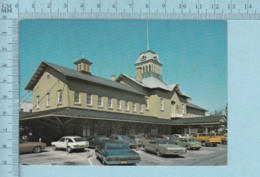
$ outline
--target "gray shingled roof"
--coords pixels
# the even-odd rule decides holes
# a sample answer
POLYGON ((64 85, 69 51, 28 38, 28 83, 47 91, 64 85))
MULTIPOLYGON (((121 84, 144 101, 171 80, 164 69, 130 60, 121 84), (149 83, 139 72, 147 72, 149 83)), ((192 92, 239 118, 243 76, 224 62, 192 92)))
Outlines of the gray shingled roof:
POLYGON ((49 110, 45 111, 30 113, 25 113, 21 112, 20 115, 20 120, 30 120, 35 118, 39 118, 42 116, 47 117, 58 116, 78 118, 86 118, 100 120, 122 121, 134 122, 145 123, 157 124, 174 125, 179 125, 200 124, 209 123, 216 124, 223 123, 224 116, 208 116, 193 118, 186 118, 166 119, 162 119, 150 116, 145 116, 133 114, 116 113, 112 112, 100 111, 83 109, 67 108, 61 108, 59 109, 49 110))
POLYGON ((103 85, 121 90, 127 91, 133 93, 142 95, 144 94, 140 92, 133 88, 126 85, 115 82, 108 79, 103 78, 96 76, 88 74, 85 74, 75 70, 67 68, 62 66, 47 62, 42 62, 27 85, 25 89, 30 90, 32 90, 39 78, 41 77, 42 73, 47 66, 51 67, 52 68, 65 76, 79 79, 90 82, 98 84, 103 85))
MULTIPOLYGON (((151 89, 159 88, 167 91, 171 91, 177 86, 179 85, 177 84, 170 85, 163 81, 154 77, 143 78, 142 81, 143 82, 140 82, 133 78, 124 74, 120 74, 123 76, 124 76, 129 79, 142 86, 143 87, 145 87, 151 89)), ((189 98, 190 97, 180 91, 178 93, 181 95, 189 98)), ((120 79, 120 76, 119 77, 120 79)))
POLYGON ((186 103, 186 106, 193 108, 202 110, 207 111, 209 110, 207 110, 192 103, 186 103))

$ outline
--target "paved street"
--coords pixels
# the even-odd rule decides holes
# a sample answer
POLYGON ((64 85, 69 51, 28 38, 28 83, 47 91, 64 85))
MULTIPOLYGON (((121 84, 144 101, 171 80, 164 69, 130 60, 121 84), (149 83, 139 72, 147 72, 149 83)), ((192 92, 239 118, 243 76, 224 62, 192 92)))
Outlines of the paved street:
MULTIPOLYGON (((141 158, 141 162, 135 165, 140 166, 153 166, 153 165, 157 166, 161 165, 162 166, 216 166, 214 165, 220 166, 227 165, 227 145, 219 145, 216 147, 203 147, 199 150, 189 150, 185 155, 177 157, 169 156, 163 157, 159 157, 154 154, 148 152, 144 152, 141 148, 136 149, 135 151, 140 154, 141 158)), ((97 161, 95 154, 94 149, 86 149, 85 152, 76 152, 68 153, 62 150, 54 151, 52 147, 47 147, 45 151, 38 154, 24 154, 20 155, 20 164, 25 165, 91 165, 89 166, 96 165, 102 165, 98 159, 97 161)))

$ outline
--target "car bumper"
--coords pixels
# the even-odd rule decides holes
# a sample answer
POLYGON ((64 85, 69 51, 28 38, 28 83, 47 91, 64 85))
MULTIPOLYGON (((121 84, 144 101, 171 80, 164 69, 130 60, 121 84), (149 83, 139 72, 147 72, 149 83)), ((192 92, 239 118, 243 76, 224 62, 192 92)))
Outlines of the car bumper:
POLYGON ((162 154, 167 155, 173 155, 177 156, 185 154, 187 151, 166 151, 162 154))
POLYGON ((87 146, 81 146, 77 147, 72 147, 72 149, 83 149, 89 147, 87 146))
POLYGON ((106 164, 110 165, 114 165, 129 164, 135 164, 140 162, 142 160, 118 160, 114 161, 106 161, 105 160, 106 164))

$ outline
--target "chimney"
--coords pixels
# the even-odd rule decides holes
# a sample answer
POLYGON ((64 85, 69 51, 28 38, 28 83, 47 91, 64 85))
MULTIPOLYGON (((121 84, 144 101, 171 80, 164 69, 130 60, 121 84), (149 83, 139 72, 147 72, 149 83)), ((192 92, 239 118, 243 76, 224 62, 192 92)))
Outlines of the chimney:
POLYGON ((141 67, 137 67, 136 70, 136 80, 140 82, 142 82, 142 68, 141 67))
POLYGON ((111 75, 111 80, 114 81, 116 80, 116 75, 111 75))
POLYGON ((76 69, 77 71, 82 72, 87 74, 91 74, 91 68, 92 62, 89 61, 84 58, 83 58, 79 60, 74 63, 76 67, 76 69))

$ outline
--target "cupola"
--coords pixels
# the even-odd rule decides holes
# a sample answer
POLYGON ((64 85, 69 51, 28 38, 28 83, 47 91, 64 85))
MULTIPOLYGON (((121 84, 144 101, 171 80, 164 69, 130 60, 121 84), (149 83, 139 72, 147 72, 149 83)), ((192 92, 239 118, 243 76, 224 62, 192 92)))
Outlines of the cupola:
POLYGON ((74 63, 76 67, 76 70, 80 72, 86 73, 87 74, 91 74, 91 68, 92 62, 91 62, 87 60, 83 57, 83 58, 75 62, 74 63))

